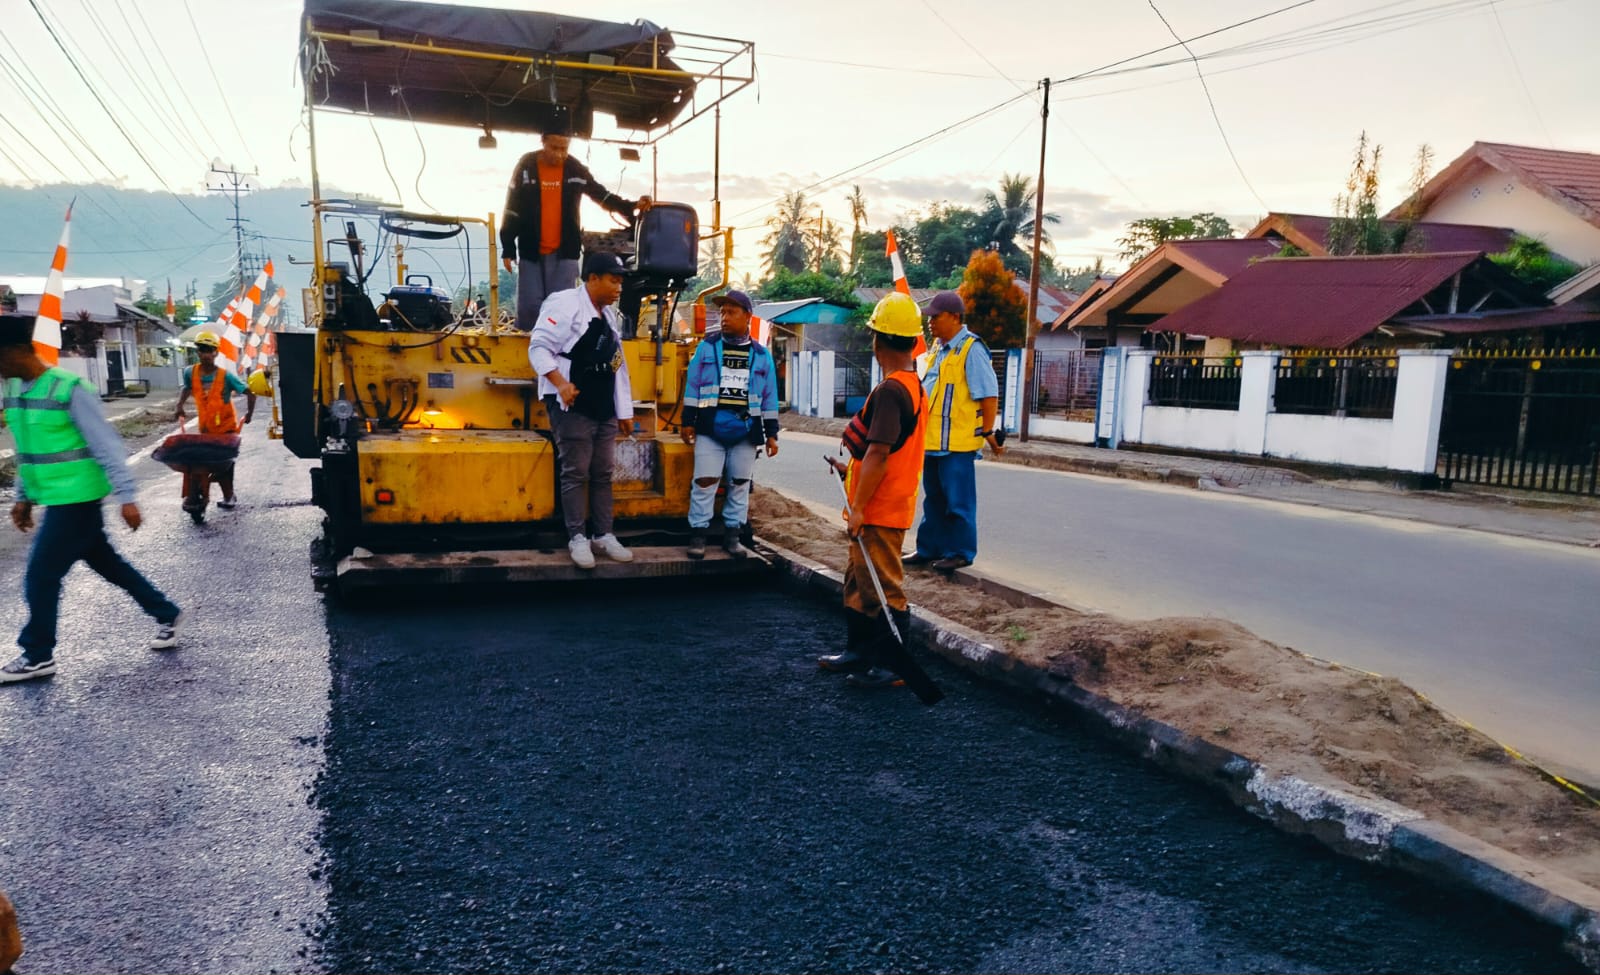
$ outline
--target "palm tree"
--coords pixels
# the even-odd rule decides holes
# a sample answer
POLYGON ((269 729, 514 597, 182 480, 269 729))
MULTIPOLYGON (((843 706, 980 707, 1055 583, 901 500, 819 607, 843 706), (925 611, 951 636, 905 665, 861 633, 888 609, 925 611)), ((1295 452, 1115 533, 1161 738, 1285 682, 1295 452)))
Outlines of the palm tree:
POLYGON ((850 247, 850 259, 849 266, 852 274, 856 271, 857 263, 857 253, 862 227, 865 223, 867 218, 867 204, 860 186, 857 184, 852 186, 852 191, 847 197, 847 202, 850 208, 853 225, 850 247))
POLYGON ((776 212, 766 221, 770 231, 761 243, 767 248, 765 264, 770 274, 781 267, 793 273, 801 273, 807 268, 809 255, 807 201, 802 191, 785 194, 780 200, 776 212))
POLYGON ((818 219, 808 226, 807 242, 812 255, 812 267, 820 273, 824 266, 831 262, 837 265, 843 258, 842 230, 838 223, 819 213, 818 219))
MULTIPOLYGON (((1036 201, 1033 178, 1020 174, 1002 174, 999 194, 987 189, 982 198, 984 225, 991 228, 992 239, 1003 257, 1023 253, 1017 242, 1018 237, 1026 238, 1031 249, 1036 201)), ((1044 213, 1045 224, 1058 224, 1062 221, 1056 213, 1044 213)), ((1047 231, 1041 233, 1041 245, 1047 249, 1053 246, 1047 231)))

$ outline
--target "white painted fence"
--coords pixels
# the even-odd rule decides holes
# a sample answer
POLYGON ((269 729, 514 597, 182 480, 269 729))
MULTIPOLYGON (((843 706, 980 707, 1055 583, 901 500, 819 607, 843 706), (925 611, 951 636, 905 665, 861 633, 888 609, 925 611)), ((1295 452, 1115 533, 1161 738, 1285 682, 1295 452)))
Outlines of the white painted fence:
MULTIPOLYGON (((1272 406, 1279 351, 1243 352, 1239 402, 1237 410, 1199 409, 1149 405, 1152 351, 1130 351, 1124 362, 1119 395, 1101 406, 1114 408, 1122 442, 1200 451, 1280 458, 1306 462, 1430 474, 1434 472, 1450 350, 1409 350, 1399 352, 1393 417, 1384 419, 1275 413, 1272 406)), ((1036 420, 1029 423, 1040 436, 1049 436, 1036 420)))

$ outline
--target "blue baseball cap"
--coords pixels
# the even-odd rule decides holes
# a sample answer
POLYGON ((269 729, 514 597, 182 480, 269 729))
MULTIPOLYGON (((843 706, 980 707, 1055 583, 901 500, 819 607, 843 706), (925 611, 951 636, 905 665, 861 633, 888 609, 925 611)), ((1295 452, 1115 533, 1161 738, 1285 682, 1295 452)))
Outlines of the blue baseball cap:
POLYGON ((739 307, 749 314, 753 314, 753 305, 751 300, 745 292, 738 290, 731 290, 712 299, 713 303, 719 306, 729 304, 739 307))

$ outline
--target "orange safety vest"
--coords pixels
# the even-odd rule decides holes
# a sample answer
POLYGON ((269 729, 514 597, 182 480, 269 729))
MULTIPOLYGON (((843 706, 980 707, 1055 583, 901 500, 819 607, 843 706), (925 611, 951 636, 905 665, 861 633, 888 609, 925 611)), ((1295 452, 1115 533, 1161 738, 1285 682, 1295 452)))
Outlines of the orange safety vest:
MULTIPOLYGON (((865 505, 864 523, 888 528, 909 529, 914 524, 916 499, 924 462, 924 440, 928 414, 928 402, 922 386, 913 370, 891 373, 885 381, 898 380, 911 395, 916 406, 916 426, 900 448, 891 452, 887 460, 887 470, 877 489, 865 505)), ((851 459, 846 486, 853 496, 853 487, 860 470, 861 461, 851 459)))
POLYGON ((240 430, 231 396, 227 395, 226 373, 219 366, 208 390, 202 380, 202 367, 197 364, 191 369, 191 395, 195 398, 200 434, 237 434, 240 430))

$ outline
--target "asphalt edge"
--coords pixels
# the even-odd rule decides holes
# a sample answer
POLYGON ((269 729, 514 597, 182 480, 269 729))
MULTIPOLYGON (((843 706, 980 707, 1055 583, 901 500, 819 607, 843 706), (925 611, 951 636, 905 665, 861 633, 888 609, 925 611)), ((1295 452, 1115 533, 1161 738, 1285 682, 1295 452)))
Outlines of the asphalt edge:
MULTIPOLYGON (((921 647, 981 677, 1065 707, 1089 729, 1156 764, 1219 791, 1239 807, 1291 835, 1307 836, 1340 854, 1409 873, 1448 888, 1486 896, 1558 931, 1563 948, 1589 971, 1600 973, 1600 891, 1438 822, 1401 805, 1283 773, 1082 688, 1067 673, 1018 661, 976 632, 913 603, 911 634, 921 647)), ((786 580, 820 599, 837 600, 844 581, 838 572, 759 536, 756 540, 786 580)), ((1035 593, 1017 591, 1015 605, 1057 605, 1035 593)), ((996 593, 1005 586, 990 578, 983 590, 996 593)))

